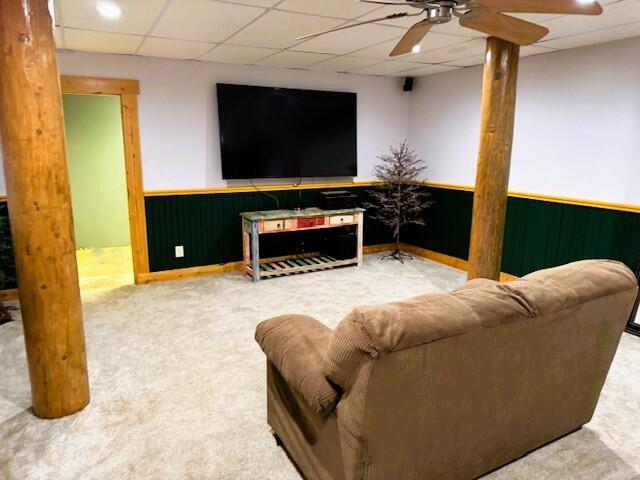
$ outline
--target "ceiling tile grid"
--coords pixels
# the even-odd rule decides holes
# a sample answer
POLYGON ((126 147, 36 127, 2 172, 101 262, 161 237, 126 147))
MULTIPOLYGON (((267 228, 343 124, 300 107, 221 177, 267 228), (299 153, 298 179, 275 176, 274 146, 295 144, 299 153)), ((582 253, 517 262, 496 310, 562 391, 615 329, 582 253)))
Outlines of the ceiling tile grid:
MULTIPOLYGON (((417 9, 407 6, 384 6, 349 0, 54 0, 56 43, 60 49, 251 65, 382 76, 423 76, 478 65, 483 62, 485 42, 483 33, 461 27, 456 20, 434 27, 421 43, 421 51, 390 59, 389 53, 411 25, 421 20, 420 16, 383 20, 309 39, 297 39, 304 35, 402 12, 419 13, 417 9), (115 5, 122 11, 117 18, 109 19, 100 15, 97 8, 100 3, 115 5)), ((640 0, 601 0, 605 12, 598 17, 558 15, 522 14, 514 16, 546 26, 551 33, 535 45, 521 48, 521 56, 537 55, 555 51, 640 36, 640 0)))

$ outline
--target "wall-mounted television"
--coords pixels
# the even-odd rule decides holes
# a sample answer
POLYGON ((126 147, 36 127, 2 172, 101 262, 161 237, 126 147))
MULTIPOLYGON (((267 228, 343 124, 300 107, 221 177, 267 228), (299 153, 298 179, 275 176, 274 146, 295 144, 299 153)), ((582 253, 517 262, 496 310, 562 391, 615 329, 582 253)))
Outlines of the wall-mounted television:
POLYGON ((291 178, 306 177, 352 177, 357 175, 357 95, 352 93, 305 90, 226 84, 217 84, 217 94, 223 179, 291 178))

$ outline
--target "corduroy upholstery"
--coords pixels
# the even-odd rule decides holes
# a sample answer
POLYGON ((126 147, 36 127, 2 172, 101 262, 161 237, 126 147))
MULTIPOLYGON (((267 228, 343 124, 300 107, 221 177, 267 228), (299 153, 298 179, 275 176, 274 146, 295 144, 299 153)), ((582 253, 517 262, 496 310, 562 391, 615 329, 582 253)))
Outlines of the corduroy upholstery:
MULTIPOLYGON (((292 325, 282 337, 271 327, 267 346, 259 333, 258 338, 269 360, 268 397, 268 421, 304 475, 310 479, 469 479, 482 475, 580 427, 591 419, 615 351, 637 294, 637 282, 632 272, 621 263, 606 261, 585 261, 539 272, 507 284, 475 280, 449 294, 428 295, 384 305, 357 307, 332 332, 316 326, 320 346, 298 344, 298 349, 310 348, 324 357, 301 363, 297 372, 295 359, 305 355, 295 352, 289 362, 284 362, 297 321, 273 320, 257 328, 260 333, 272 323, 292 325), (328 386, 336 393, 336 409, 318 408, 318 394, 328 386), (304 385, 299 380, 306 375, 315 380, 304 385), (323 373, 326 385, 318 378, 323 373)), ((316 322, 309 319, 302 322, 308 330, 316 322)))
POLYGON ((329 413, 333 410, 338 399, 338 395, 334 388, 330 385, 322 371, 322 365, 332 332, 329 328, 312 317, 301 315, 284 315, 261 323, 256 330, 256 339, 267 356, 284 378, 302 397, 315 413, 322 415, 329 413))

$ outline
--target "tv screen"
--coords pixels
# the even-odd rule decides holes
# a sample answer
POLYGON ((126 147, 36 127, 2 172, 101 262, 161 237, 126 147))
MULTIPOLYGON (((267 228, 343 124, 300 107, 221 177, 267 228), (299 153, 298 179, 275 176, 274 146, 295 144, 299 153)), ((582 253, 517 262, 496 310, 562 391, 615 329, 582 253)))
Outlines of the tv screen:
POLYGON ((355 93, 330 92, 222 84, 217 84, 217 92, 223 179, 234 179, 317 177, 351 177, 357 175, 357 97, 355 93))

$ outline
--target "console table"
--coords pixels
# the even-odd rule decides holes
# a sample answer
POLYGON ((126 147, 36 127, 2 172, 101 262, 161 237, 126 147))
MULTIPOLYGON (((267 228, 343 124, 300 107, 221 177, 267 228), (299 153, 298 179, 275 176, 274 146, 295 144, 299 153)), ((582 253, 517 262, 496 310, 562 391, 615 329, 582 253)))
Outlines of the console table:
POLYGON ((297 210, 281 210, 250 212, 241 213, 242 221, 243 253, 244 272, 251 277, 254 282, 258 282, 262 278, 266 278, 321 270, 350 265, 360 266, 362 262, 363 236, 363 214, 365 210, 361 208, 334 210, 324 210, 316 208, 297 210), (259 252, 259 235, 342 227, 352 225, 357 226, 357 255, 354 259, 338 260, 328 255, 323 255, 300 258, 288 258, 272 259, 261 262, 259 252))

